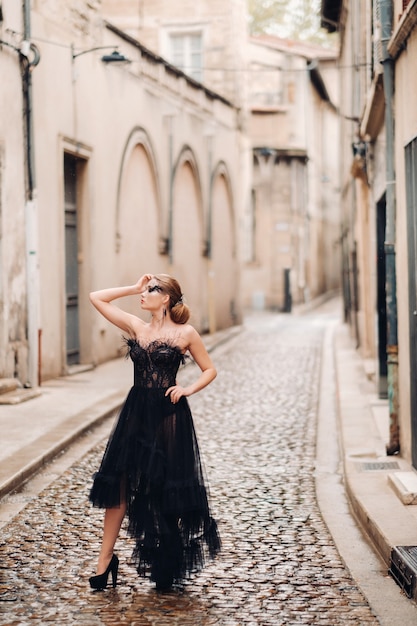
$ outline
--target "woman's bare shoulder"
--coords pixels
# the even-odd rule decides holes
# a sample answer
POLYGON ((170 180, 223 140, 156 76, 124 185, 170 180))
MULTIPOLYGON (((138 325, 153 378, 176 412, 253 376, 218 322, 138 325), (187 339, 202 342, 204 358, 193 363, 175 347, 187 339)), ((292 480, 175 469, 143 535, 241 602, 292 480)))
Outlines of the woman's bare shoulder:
POLYGON ((184 339, 187 343, 189 345, 196 342, 201 342, 202 340, 200 335, 196 329, 195 328, 195 327, 190 324, 184 324, 183 327, 181 334, 184 339))

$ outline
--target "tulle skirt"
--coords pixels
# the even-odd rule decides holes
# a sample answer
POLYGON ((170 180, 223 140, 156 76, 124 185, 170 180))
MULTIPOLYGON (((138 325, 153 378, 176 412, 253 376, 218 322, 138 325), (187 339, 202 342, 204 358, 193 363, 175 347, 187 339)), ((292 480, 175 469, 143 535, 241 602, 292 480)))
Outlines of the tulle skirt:
POLYGON ((200 570, 208 558, 213 558, 220 549, 220 539, 215 521, 211 516, 198 445, 189 404, 185 396, 175 405, 165 394, 165 390, 133 386, 130 391, 109 439, 99 470, 95 475, 89 498, 93 505, 102 508, 114 508, 126 501, 129 533, 137 541, 132 556, 139 575, 148 576, 158 584, 169 586, 173 583, 181 583, 193 573, 200 570))

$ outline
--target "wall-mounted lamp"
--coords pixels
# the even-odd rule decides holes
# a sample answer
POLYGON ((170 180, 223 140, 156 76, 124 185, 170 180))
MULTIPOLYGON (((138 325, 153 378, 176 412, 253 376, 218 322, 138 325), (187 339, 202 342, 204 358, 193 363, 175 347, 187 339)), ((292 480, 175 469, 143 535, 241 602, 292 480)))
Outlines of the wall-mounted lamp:
POLYGON ((78 57, 85 54, 95 51, 100 50, 107 50, 111 47, 114 51, 110 54, 102 56, 101 60, 105 63, 131 63, 130 59, 129 59, 119 52, 117 47, 111 46, 99 46, 93 48, 81 51, 77 53, 74 52, 74 48, 72 48, 72 60, 74 60, 78 57))
POLYGON ((205 239, 202 243, 202 256, 205 258, 211 258, 211 254, 212 250, 211 251, 212 245, 211 247, 211 242, 209 239, 205 239))
POLYGON ((105 63, 131 63, 131 60, 126 57, 122 54, 116 49, 111 53, 112 54, 102 56, 101 61, 105 63))
POLYGON ((352 143, 352 148, 353 156, 356 157, 364 158, 367 156, 368 148, 367 144, 365 141, 359 140, 357 141, 352 143))
POLYGON ((277 155, 276 154, 276 150, 272 148, 266 147, 262 147, 258 148, 254 149, 255 154, 263 157, 267 160, 269 157, 277 155))
POLYGON ((170 250, 170 241, 168 237, 160 237, 159 242, 159 254, 164 255, 168 255, 170 250))
POLYGON ((358 140, 352 144, 353 160, 351 168, 351 173, 354 178, 361 178, 369 184, 368 180, 367 169, 369 155, 368 152, 369 148, 368 143, 362 140, 358 140))

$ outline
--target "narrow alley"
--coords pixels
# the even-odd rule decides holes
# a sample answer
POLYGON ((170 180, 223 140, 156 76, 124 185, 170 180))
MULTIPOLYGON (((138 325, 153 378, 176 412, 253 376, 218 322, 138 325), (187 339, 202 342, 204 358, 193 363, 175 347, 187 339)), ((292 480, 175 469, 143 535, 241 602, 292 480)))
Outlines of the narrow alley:
MULTIPOLYGON (((121 562, 118 588, 95 594, 88 586, 88 577, 93 573, 101 535, 102 511, 90 508, 87 492, 103 451, 110 423, 105 436, 26 505, 2 530, 2 540, 0 623, 4 625, 45 624, 101 626, 113 624, 198 626, 279 625, 375 625, 380 623, 340 557, 317 504, 315 485, 315 448, 322 345, 329 316, 290 316, 270 314, 252 318, 235 337, 217 348, 212 354, 219 372, 214 384, 190 399, 210 489, 213 513, 218 521, 223 543, 221 555, 182 589, 163 594, 155 591, 152 583, 138 577, 129 562, 132 543, 123 530, 116 549, 121 562)), ((183 379, 196 376, 192 364, 181 371, 183 379)))

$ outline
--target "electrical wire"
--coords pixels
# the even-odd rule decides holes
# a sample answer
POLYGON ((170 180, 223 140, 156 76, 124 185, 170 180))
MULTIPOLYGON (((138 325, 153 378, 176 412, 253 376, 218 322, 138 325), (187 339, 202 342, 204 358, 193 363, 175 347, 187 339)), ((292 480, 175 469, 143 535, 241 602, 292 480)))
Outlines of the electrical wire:
MULTIPOLYGON (((263 72, 279 71, 288 73, 303 72, 307 70, 312 69, 311 65, 316 59, 309 60, 309 66, 302 68, 285 68, 281 66, 270 66, 263 68, 231 68, 219 67, 201 66, 198 68, 186 66, 178 66, 178 68, 185 73, 194 71, 198 69, 200 71, 206 71, 234 73, 245 73, 249 74, 263 72)), ((32 35, 31 39, 38 42, 71 50, 73 50, 73 46, 71 45, 46 39, 32 35)), ((371 62, 364 62, 362 63, 358 63, 346 65, 337 65, 337 69, 343 70, 348 69, 369 68, 373 66, 371 62)), ((6 31, 15 36, 17 35, 23 38, 23 35, 15 31, 8 29, 6 31)), ((5 45, 13 46, 4 42, 2 43, 5 45)), ((276 51, 279 52, 285 53, 285 51, 276 51)), ((303 55, 298 55, 304 58, 303 55)))

